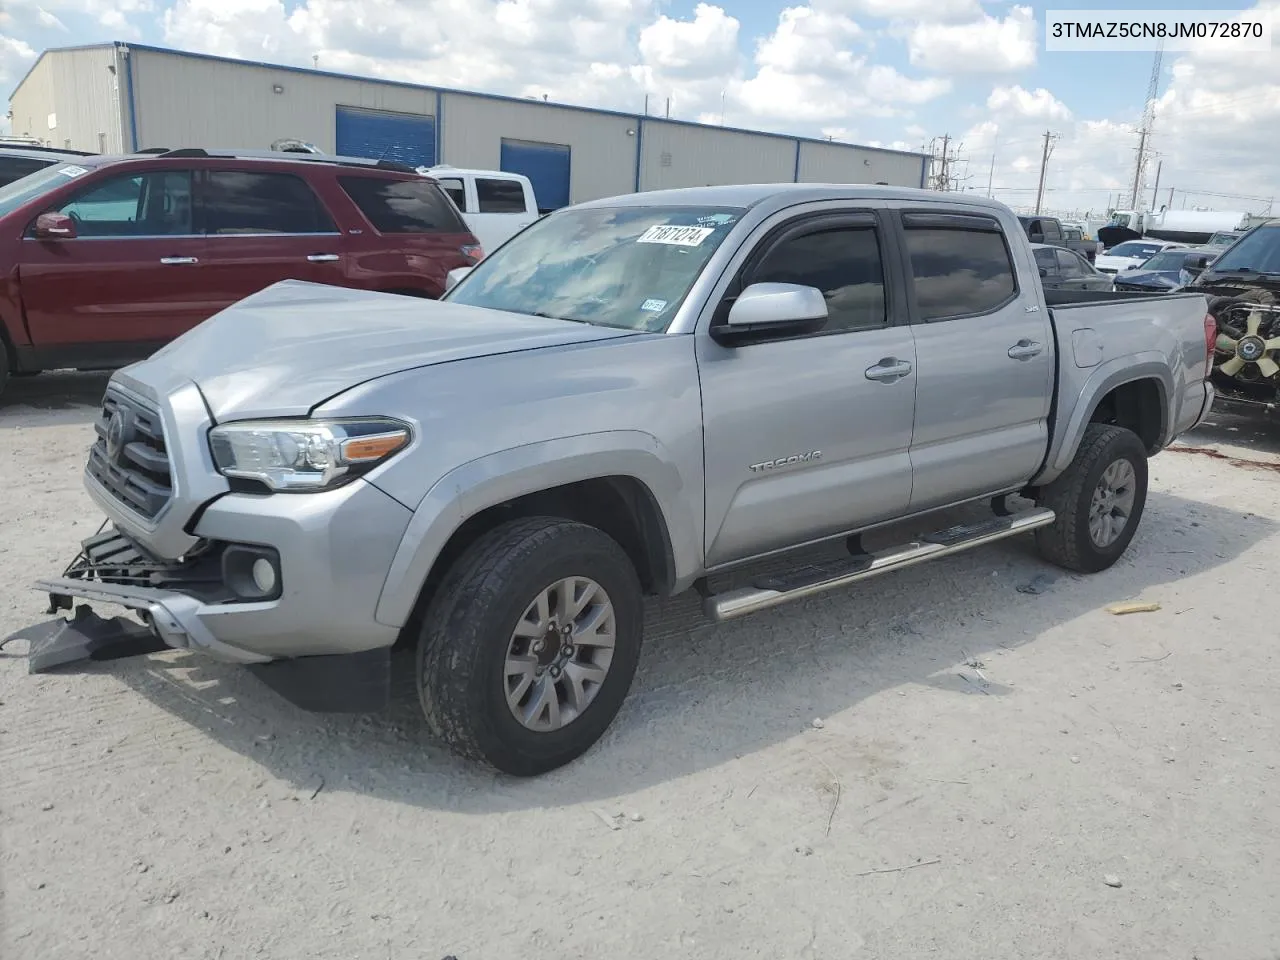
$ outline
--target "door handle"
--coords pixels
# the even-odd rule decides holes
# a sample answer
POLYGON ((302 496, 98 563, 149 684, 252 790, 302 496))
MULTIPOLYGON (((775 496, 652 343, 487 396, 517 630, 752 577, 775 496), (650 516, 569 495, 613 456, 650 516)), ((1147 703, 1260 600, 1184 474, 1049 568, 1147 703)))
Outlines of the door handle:
POLYGON ((1027 360, 1039 355, 1043 350, 1042 345, 1036 342, 1025 339, 1022 339, 1013 346, 1008 349, 1008 357, 1018 360, 1027 360))
POLYGON ((877 364, 866 369, 863 375, 869 380, 883 382, 891 382, 906 376, 911 372, 912 366, 909 362, 903 361, 891 357, 883 359, 877 364))
POLYGON ((198 263, 198 258, 194 257, 162 257, 159 262, 164 265, 191 265, 198 263))
POLYGON ((336 254, 314 254, 306 257, 309 262, 317 263, 326 262, 336 262, 341 258, 336 254))

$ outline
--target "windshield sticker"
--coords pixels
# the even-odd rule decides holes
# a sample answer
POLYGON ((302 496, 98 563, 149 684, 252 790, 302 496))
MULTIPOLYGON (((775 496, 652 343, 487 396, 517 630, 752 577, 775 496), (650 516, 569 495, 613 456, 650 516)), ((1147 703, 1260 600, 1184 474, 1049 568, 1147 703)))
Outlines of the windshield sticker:
POLYGON ((715 232, 714 228, 706 227, 666 225, 656 225, 650 227, 637 239, 637 243, 653 243, 689 247, 697 247, 709 236, 715 232))
POLYGON ((75 178, 85 174, 89 171, 81 166, 69 165, 61 168, 58 173, 69 178, 75 178))
POLYGON ((662 299, 647 299, 640 305, 640 310, 646 312, 661 312, 667 305, 667 301, 662 299))
POLYGON ((700 225, 720 226, 734 222, 735 218, 734 214, 722 213, 701 216, 696 219, 696 223, 700 225))

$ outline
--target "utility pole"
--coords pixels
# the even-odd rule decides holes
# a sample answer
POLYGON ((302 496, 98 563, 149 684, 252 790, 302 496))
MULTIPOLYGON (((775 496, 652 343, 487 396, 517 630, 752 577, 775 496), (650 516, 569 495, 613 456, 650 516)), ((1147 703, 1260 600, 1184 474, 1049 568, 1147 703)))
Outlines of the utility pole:
POLYGON ((993 183, 994 169, 996 158, 996 147, 997 141, 993 137, 993 143, 992 152, 989 170, 987 193, 988 198, 993 197, 993 183))
POLYGON ((1169 197, 1167 205, 1168 209, 1172 209, 1175 188, 1170 187, 1169 190, 1169 197))
POLYGON ((1054 137, 1050 130, 1044 133, 1044 142, 1035 209, 1035 215, 1041 214, 1043 194, 1045 187, 1047 164, 1051 154, 1054 137))
POLYGON ((1162 168, 1162 159, 1158 163, 1155 178, 1155 182, 1153 187, 1151 207, 1153 211, 1156 209, 1158 198, 1158 191, 1162 168))
POLYGON ((1141 201, 1140 186, 1145 160, 1145 152, 1148 130, 1143 128, 1140 133, 1140 139, 1137 154, 1137 159, 1133 183, 1131 208, 1136 214, 1141 201))

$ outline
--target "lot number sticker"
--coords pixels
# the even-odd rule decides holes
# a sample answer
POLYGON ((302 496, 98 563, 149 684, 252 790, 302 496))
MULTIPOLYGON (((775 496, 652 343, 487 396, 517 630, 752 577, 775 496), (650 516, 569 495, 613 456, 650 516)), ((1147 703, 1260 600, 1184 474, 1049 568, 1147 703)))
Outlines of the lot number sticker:
POLYGON ((714 228, 690 226, 660 225, 655 225, 646 230, 637 240, 638 243, 654 243, 690 247, 697 247, 709 236, 714 232, 714 228))
POLYGON ((87 169, 80 166, 73 165, 69 165, 62 168, 58 171, 60 174, 69 178, 75 178, 88 173, 87 169))

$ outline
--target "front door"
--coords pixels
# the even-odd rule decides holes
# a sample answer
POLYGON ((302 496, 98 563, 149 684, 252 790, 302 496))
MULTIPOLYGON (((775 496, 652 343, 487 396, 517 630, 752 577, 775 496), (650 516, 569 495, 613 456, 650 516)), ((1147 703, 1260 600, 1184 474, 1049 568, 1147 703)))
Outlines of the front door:
POLYGON ((203 194, 203 212, 208 241, 206 268, 222 309, 279 281, 290 279, 339 285, 346 283, 345 249, 343 239, 325 207, 305 180, 292 174, 216 168, 207 172, 203 194))
MULTIPOLYGON (((911 451, 913 474, 912 510, 918 511, 1016 487, 1033 476, 1046 453, 1055 359, 1054 344, 1046 307, 1035 290, 1020 291, 1013 256, 1001 224, 993 215, 932 213, 926 207, 901 213, 901 224, 912 276, 909 287, 917 353, 916 413, 911 451)), ((1020 276, 1028 276, 1033 262, 1029 257, 1020 276)))
POLYGON ((892 265, 886 261, 884 221, 870 210, 850 210, 809 216, 770 226, 730 289, 730 296, 755 282, 786 282, 818 287, 826 297, 830 319, 817 334, 722 347, 700 332, 698 350, 705 428, 705 529, 707 564, 722 565, 893 517, 907 509, 911 488, 910 444, 916 379, 912 328, 900 322, 892 265))
POLYGON ((34 346, 53 353, 48 362, 58 362, 58 354, 67 355, 69 362, 88 362, 99 352, 105 361, 116 345, 124 349, 120 357, 145 356, 150 348, 172 339, 213 312, 202 264, 206 241, 197 232, 192 219, 192 171, 175 169, 112 176, 94 182, 55 209, 71 217, 77 229, 75 238, 36 239, 29 230, 21 245, 18 267, 19 287, 34 346), (90 355, 83 361, 67 352, 89 347, 90 355))

